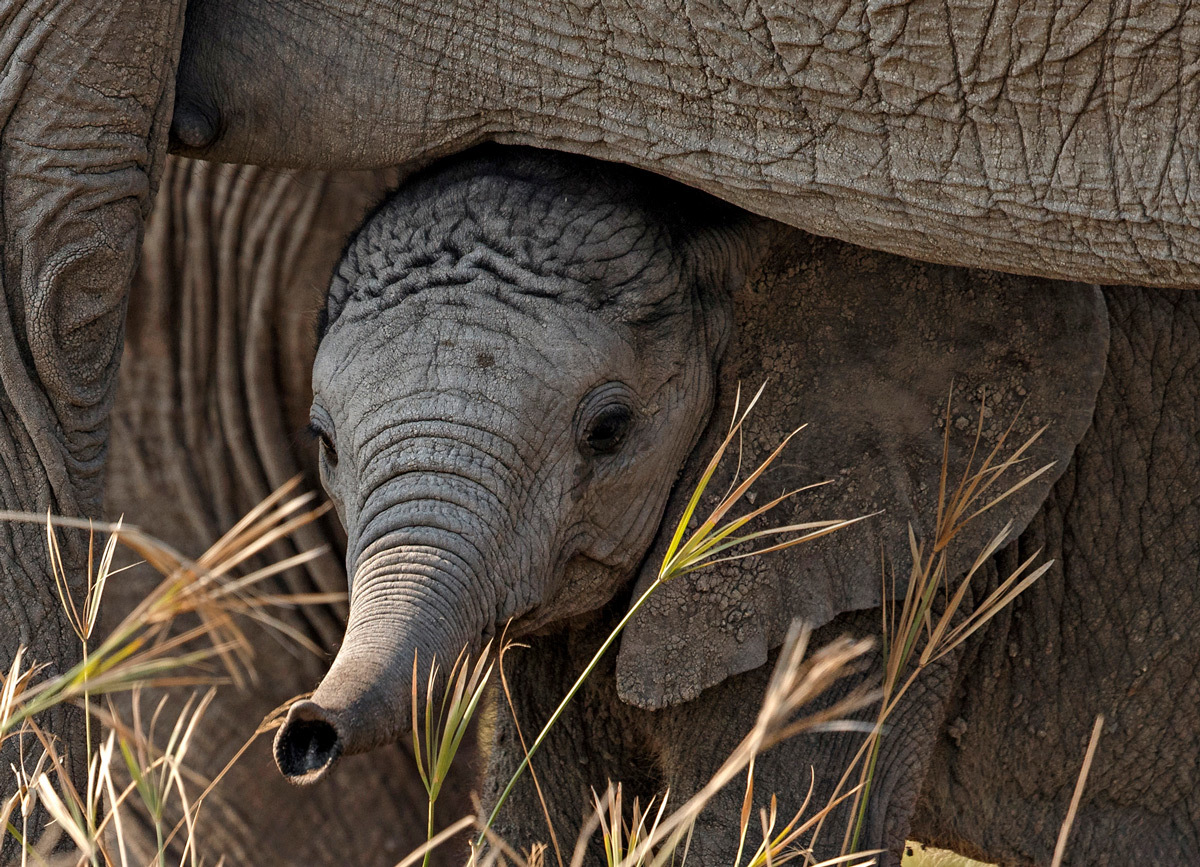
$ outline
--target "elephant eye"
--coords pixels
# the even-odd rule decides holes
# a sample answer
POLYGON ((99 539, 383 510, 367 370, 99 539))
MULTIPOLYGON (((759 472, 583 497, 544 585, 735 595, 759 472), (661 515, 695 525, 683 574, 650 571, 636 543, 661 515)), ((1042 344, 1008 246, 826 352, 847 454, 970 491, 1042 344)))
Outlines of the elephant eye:
POLYGON ((338 461, 338 454, 331 438, 325 434, 320 434, 320 440, 321 448, 330 466, 336 466, 338 461))
POLYGON ((577 409, 574 423, 579 451, 587 457, 599 457, 613 454, 622 448, 635 424, 637 400, 632 391, 621 382, 608 382, 595 388, 583 398, 577 409))
POLYGON ((309 423, 309 430, 318 441, 322 456, 331 468, 336 466, 338 461, 338 454, 332 436, 325 427, 325 426, 315 419, 309 423))
POLYGON ((602 408, 590 421, 586 429, 581 447, 585 454, 596 456, 610 455, 618 451, 625 442, 633 421, 633 411, 623 403, 602 408))
POLYGON ((627 406, 617 405, 602 410, 592 422, 587 431, 585 439, 586 452, 593 455, 607 455, 615 453, 624 442, 632 422, 632 412, 627 406))

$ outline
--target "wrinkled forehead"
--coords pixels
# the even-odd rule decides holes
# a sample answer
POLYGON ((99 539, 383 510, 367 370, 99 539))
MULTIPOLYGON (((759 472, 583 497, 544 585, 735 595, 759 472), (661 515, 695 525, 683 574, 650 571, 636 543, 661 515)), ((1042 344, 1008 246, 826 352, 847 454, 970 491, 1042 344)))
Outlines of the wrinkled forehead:
POLYGON ((631 329, 604 320, 596 314, 546 298, 522 294, 502 304, 489 295, 439 287, 418 293, 397 304, 353 299, 319 345, 313 370, 314 395, 329 411, 351 422, 404 394, 408 411, 421 413, 436 403, 440 415, 462 420, 497 412, 497 407, 546 420, 572 411, 581 394, 599 382, 637 378, 646 347, 631 329))
POLYGON ((444 174, 435 174, 401 190, 377 212, 350 245, 331 286, 327 314, 330 327, 348 306, 381 301, 396 304, 429 290, 459 287, 465 292, 517 298, 523 295, 550 299, 604 313, 614 319, 635 320, 660 315, 680 288, 683 265, 667 225, 642 204, 635 178, 565 168, 554 163, 457 166, 444 174))
POLYGON ((429 364, 477 350, 494 357, 515 361, 526 356, 560 364, 578 356, 611 351, 613 343, 640 344, 634 330, 581 307, 533 293, 498 293, 480 286, 438 286, 414 293, 398 303, 388 298, 352 298, 334 327, 329 328, 318 349, 318 357, 331 351, 336 355, 354 353, 402 354, 422 358, 429 364))

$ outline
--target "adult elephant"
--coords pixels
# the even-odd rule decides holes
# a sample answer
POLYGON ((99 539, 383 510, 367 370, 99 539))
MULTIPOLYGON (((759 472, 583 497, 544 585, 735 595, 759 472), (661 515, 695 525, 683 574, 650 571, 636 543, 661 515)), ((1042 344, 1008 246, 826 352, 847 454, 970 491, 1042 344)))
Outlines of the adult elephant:
POLYGON ((828 3, 684 3, 668 0, 543 4, 533 0, 410 0, 402 2, 191 0, 179 76, 174 146, 204 158, 294 166, 391 165, 454 152, 485 139, 550 147, 649 169, 799 228, 892 252, 946 263, 1097 282, 1196 287, 1199 211, 1191 190, 1198 162, 1197 127, 1188 121, 1200 101, 1200 3, 970 2, 844 0, 828 3))
MULTIPOLYGON (((3 336, 0 340, 0 506, 80 515, 98 513, 127 292, 165 148, 177 68, 176 147, 206 158, 287 166, 360 168, 417 163, 488 138, 558 148, 650 168, 771 217, 822 233, 929 260, 1104 282, 1197 288, 1197 206, 1189 191, 1199 160, 1192 115, 1200 97, 1196 3, 1133 6, 909 3, 846 2, 819 12, 779 7, 604 3, 554 9, 495 4, 281 3, 199 0, 183 3, 137 0, 104 3, 6 0, 0 7, 4 77, 0 81, 0 222, 3 226, 3 336)), ((77 651, 57 605, 37 532, 8 526, 0 582, 4 608, 0 655, 27 643, 37 659, 69 662, 77 651)), ((82 728, 65 714, 46 723, 76 745, 82 728)), ((1145 417, 1152 427, 1166 410, 1151 404, 1145 417)))

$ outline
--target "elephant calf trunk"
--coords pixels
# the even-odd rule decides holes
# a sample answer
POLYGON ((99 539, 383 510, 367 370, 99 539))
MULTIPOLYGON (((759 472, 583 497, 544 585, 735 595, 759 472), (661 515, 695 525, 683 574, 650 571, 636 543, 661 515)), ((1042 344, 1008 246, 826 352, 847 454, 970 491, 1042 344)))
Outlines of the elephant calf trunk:
MULTIPOLYGON (((389 647, 364 635, 360 640, 349 630, 346 640, 334 664, 310 700, 299 701, 291 707, 274 743, 274 755, 279 769, 292 783, 307 784, 321 779, 340 756, 363 752, 394 740, 411 729, 411 677, 414 653, 422 660, 428 659, 426 647, 416 651, 411 642, 402 640, 389 647)), ((396 629, 374 624, 367 632, 375 635, 396 629)))
POLYGON ((440 552, 406 546, 386 549, 365 561, 357 572, 346 638, 332 666, 311 698, 293 704, 274 741, 274 756, 281 773, 293 783, 308 784, 323 778, 340 756, 357 754, 396 740, 411 729, 414 657, 418 664, 417 695, 424 696, 431 665, 436 660, 439 670, 446 671, 464 648, 477 639, 483 626, 465 623, 463 613, 471 608, 454 591, 469 587, 463 576, 445 572, 446 557, 440 552))
POLYGON ((307 784, 319 780, 345 751, 346 738, 343 730, 339 731, 338 716, 310 700, 304 700, 293 704, 274 742, 274 756, 278 767, 285 777, 296 784, 307 784))

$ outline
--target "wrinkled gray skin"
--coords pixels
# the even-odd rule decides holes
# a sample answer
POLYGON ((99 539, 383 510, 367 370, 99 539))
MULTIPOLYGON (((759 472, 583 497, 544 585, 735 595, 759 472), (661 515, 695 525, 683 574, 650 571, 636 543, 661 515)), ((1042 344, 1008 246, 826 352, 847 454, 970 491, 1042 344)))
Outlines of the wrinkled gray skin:
MULTIPOLYGON (((746 445, 752 463, 800 420, 820 429, 767 483, 766 494, 837 473, 838 482, 784 514, 788 520, 886 512, 816 548, 677 580, 639 616, 545 748, 540 779, 561 841, 574 839, 589 789, 618 779, 644 798, 669 788, 678 804, 701 785, 751 725, 783 627, 796 615, 821 627, 813 640, 879 632, 878 550, 888 552, 903 588, 906 525, 930 532, 942 452, 941 419, 952 380, 950 471, 963 471, 974 417, 984 412, 983 443, 991 447, 1024 402, 1014 441, 1049 423, 1030 456, 1055 468, 964 531, 952 568, 964 569, 995 533, 1013 541, 983 569, 971 597, 977 601, 1039 547, 1056 563, 1039 584, 966 646, 928 669, 894 715, 883 747, 861 846, 886 848, 893 863, 910 837, 1007 864, 1047 863, 1095 712, 1111 720, 1073 836, 1071 863, 1191 862, 1197 855, 1197 809, 1186 782, 1200 745, 1200 724, 1186 695, 1197 648, 1187 625, 1195 591, 1198 408, 1187 378, 1164 370, 1199 356, 1192 295, 1070 285, 921 265, 770 228, 626 170, 520 150, 492 152, 422 175, 379 211, 350 246, 333 282, 313 375, 313 424, 322 441, 322 478, 347 529, 351 605, 345 643, 312 699, 293 706, 275 742, 275 760, 293 781, 315 782, 341 758, 396 740, 410 720, 412 659, 448 661, 511 624, 510 636, 534 636, 509 673, 518 714, 528 729, 545 719, 604 633, 653 571, 667 528, 728 417, 738 381, 752 386, 769 370, 783 380, 746 445)), ((861 734, 799 738, 765 755, 756 766, 758 791, 779 793, 782 814, 798 808, 814 775, 820 804, 861 742, 861 734)), ((742 793, 732 786, 704 816, 691 845, 696 864, 731 863, 742 793)), ((503 812, 497 829, 518 846, 545 838, 540 801, 526 781, 503 812)), ((501 713, 482 790, 491 803, 520 757, 515 732, 501 713)), ((878 657, 825 700, 879 677, 878 657)), ((841 846, 842 815, 822 845, 830 852, 841 846)))
MULTIPOLYGON (((847 3, 810 13, 804 3, 763 8, 604 3, 577 8, 475 3, 196 0, 183 3, 142 0, 95 3, 6 0, 0 4, 0 50, 7 73, 0 83, 0 220, 3 243, 0 355, 0 506, 90 516, 99 512, 128 290, 172 127, 174 147, 212 158, 324 169, 416 165, 487 139, 552 147, 645 166, 787 223, 923 259, 1110 283, 1196 288, 1197 198, 1189 193, 1200 156, 1193 122, 1200 81, 1194 74, 1198 3, 1155 4, 1134 8, 1068 4, 847 3)), ((0 663, 24 643, 34 658, 62 667, 79 656, 53 592, 39 533, 10 526, 0 565, 0 663)), ((78 749, 83 727, 64 712, 44 723, 78 749)), ((83 563, 80 541, 68 538, 67 565, 83 563)))
POLYGON ((1200 57, 1200 2, 1156 4, 943 0, 680 4, 671 0, 545 4, 536 0, 298 0, 191 0, 179 74, 174 146, 204 158, 305 167, 392 165, 456 152, 484 140, 549 147, 650 169, 792 226, 875 248, 953 264, 1073 279, 1197 288, 1200 208, 1191 191, 1200 165, 1200 131, 1188 120, 1200 105, 1200 82, 1191 72, 1200 57))

